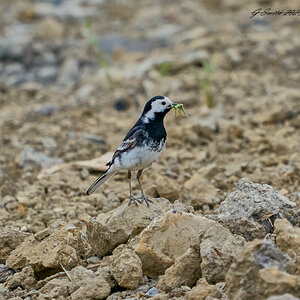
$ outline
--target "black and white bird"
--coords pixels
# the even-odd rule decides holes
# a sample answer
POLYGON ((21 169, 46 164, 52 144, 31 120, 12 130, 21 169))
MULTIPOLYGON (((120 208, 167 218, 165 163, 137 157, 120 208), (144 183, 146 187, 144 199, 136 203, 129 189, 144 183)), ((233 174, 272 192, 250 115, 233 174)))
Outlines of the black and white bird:
POLYGON ((151 165, 158 157, 162 152, 164 148, 167 134, 164 125, 164 117, 172 108, 176 107, 177 104, 170 101, 167 97, 161 96, 157 96, 150 99, 145 106, 141 116, 132 128, 127 134, 120 145, 115 152, 110 162, 107 163, 108 169, 91 185, 87 191, 87 195, 91 194, 101 185, 118 172, 122 170, 128 170, 128 177, 130 196, 129 206, 132 203, 137 205, 145 201, 148 207, 151 201, 144 193, 140 180, 143 170, 151 165), (140 187, 141 193, 141 198, 134 198, 132 193, 131 180, 131 171, 137 171, 136 177, 140 187))

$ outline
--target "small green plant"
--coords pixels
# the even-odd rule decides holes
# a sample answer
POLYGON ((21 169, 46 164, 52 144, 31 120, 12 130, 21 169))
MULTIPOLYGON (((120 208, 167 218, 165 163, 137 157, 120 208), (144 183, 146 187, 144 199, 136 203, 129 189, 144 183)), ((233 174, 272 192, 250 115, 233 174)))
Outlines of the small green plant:
POLYGON ((169 74, 173 66, 173 62, 171 61, 167 61, 162 63, 157 66, 157 70, 161 76, 165 76, 169 74))
POLYGON ((217 56, 216 54, 212 56, 210 60, 205 60, 203 63, 204 74, 200 74, 200 72, 194 68, 193 67, 193 72, 197 83, 200 87, 200 89, 204 92, 206 105, 210 108, 214 106, 212 91, 212 83, 211 78, 212 74, 215 70, 217 65, 217 56))
POLYGON ((96 34, 92 27, 91 23, 87 21, 85 21, 81 31, 83 36, 87 41, 92 50, 96 56, 98 60, 100 67, 104 69, 105 73, 105 75, 109 83, 109 85, 111 89, 115 89, 117 86, 117 82, 111 78, 111 77, 107 71, 108 63, 104 56, 101 52, 98 43, 96 34))
POLYGON ((96 56, 98 60, 99 65, 103 68, 106 68, 108 64, 107 61, 101 52, 99 48, 99 47, 96 34, 95 33, 90 22, 86 21, 85 20, 84 25, 82 28, 82 34, 84 38, 85 38, 96 56))

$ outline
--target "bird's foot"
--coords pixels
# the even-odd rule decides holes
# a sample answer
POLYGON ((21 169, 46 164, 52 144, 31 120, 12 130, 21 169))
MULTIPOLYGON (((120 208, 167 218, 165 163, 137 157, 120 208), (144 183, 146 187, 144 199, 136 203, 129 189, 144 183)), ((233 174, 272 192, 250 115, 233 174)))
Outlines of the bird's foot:
POLYGON ((143 202, 138 199, 131 196, 130 195, 130 200, 128 204, 129 207, 131 204, 132 204, 136 205, 137 207, 139 203, 141 203, 143 202))
POLYGON ((142 195, 141 196, 139 199, 141 204, 144 200, 146 203, 147 207, 150 207, 150 203, 152 203, 154 202, 147 197, 148 196, 142 195))

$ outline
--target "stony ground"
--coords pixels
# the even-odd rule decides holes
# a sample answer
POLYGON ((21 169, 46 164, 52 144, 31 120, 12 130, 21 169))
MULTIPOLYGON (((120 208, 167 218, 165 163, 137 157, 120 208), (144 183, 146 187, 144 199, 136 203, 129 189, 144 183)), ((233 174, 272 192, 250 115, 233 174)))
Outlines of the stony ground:
POLYGON ((283 8, 279 1, 218 1, 127 1, 81 0, 32 1, 2 0, 0 6, 0 299, 149 299, 300 299, 300 193, 299 189, 300 169, 300 87, 300 16, 258 16, 250 19, 251 11, 260 7, 299 9, 297 1, 286 1, 283 8), (125 173, 118 174, 94 194, 87 197, 84 192, 104 168, 113 151, 138 117, 146 101, 154 95, 165 95, 174 101, 183 103, 189 116, 177 121, 171 112, 165 120, 168 137, 167 148, 157 162, 145 172, 142 179, 146 192, 154 201, 149 209, 144 205, 128 207, 128 187, 125 173))

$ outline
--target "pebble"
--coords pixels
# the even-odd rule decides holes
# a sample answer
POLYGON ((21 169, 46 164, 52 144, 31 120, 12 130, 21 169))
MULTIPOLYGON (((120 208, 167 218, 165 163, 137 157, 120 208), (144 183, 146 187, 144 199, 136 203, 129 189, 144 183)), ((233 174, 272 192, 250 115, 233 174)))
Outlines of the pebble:
POLYGON ((35 114, 43 116, 48 116, 52 115, 52 113, 59 110, 59 107, 56 105, 48 104, 44 104, 46 105, 43 105, 38 109, 34 111, 33 110, 33 114, 35 114))
POLYGON ((155 295, 159 294, 159 292, 157 288, 153 287, 147 291, 146 296, 150 298, 151 297, 155 296, 155 295))
POLYGON ((116 100, 114 104, 114 108, 118 111, 123 111, 127 110, 128 106, 128 104, 124 98, 120 98, 116 100))
POLYGON ((84 135, 83 133, 83 138, 91 142, 93 142, 99 144, 105 144, 105 142, 103 138, 102 137, 95 134, 93 134, 85 133, 84 135))
POLYGON ((5 265, 4 264, 0 264, 0 283, 4 283, 9 277, 15 273, 14 270, 13 270, 9 268, 5 265))
POLYGON ((93 257, 89 257, 87 260, 87 263, 94 264, 100 261, 100 259, 96 256, 91 256, 93 257))
POLYGON ((58 72, 57 67, 53 66, 44 66, 40 68, 39 68, 37 72, 37 77, 39 82, 45 84, 50 84, 48 83, 53 82, 56 80, 57 74, 58 72))
POLYGON ((53 157, 49 157, 45 154, 41 152, 36 152, 32 146, 26 145, 22 151, 20 153, 17 159, 18 162, 21 167, 24 168, 36 165, 39 165, 43 167, 49 167, 53 165, 61 164, 63 161, 62 159, 53 157))
POLYGON ((58 79, 58 83, 61 85, 65 86, 69 86, 74 84, 76 79, 78 75, 79 65, 77 60, 72 58, 68 58, 63 64, 60 70, 60 73, 58 79))

